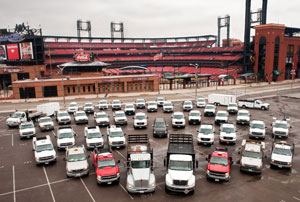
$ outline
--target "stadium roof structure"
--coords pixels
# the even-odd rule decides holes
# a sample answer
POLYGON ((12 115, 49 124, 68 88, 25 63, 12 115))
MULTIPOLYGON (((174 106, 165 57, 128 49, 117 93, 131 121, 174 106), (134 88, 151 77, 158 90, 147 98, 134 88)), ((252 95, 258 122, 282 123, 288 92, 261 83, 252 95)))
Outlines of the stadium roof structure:
POLYGON ((90 66, 99 67, 105 67, 110 65, 110 64, 103 62, 99 61, 96 61, 92 62, 69 62, 58 65, 58 67, 64 68, 65 67, 86 67, 90 66))
POLYGON ((147 68, 146 67, 138 66, 125 66, 127 67, 123 67, 118 70, 147 70, 147 68))
MULTIPOLYGON (((196 74, 184 74, 186 75, 176 76, 168 76, 164 78, 170 80, 179 79, 186 79, 195 78, 196 76, 196 74)), ((212 76, 211 74, 198 74, 198 78, 203 78, 208 77, 208 78, 212 76)))

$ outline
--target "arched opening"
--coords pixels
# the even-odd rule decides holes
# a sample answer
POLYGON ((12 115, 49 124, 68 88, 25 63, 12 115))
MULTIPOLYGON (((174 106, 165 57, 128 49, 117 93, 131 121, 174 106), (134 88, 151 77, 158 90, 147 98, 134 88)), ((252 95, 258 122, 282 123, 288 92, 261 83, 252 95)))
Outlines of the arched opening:
POLYGON ((280 38, 277 36, 275 39, 274 54, 273 70, 273 81, 276 81, 278 77, 280 74, 279 70, 278 72, 279 55, 280 42, 280 38))
POLYGON ((264 79, 265 69, 265 64, 266 48, 266 39, 265 37, 261 37, 259 41, 259 48, 258 65, 258 76, 260 80, 263 80, 264 79))

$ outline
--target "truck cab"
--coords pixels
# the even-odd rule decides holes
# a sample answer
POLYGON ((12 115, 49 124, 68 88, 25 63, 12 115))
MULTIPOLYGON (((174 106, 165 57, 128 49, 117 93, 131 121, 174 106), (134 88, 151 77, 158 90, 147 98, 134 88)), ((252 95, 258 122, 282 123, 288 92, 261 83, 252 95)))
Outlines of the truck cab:
POLYGON ((150 112, 157 112, 158 106, 156 101, 149 101, 147 104, 147 111, 150 112))
POLYGON ((163 112, 168 113, 173 112, 173 106, 172 102, 168 101, 164 101, 163 106, 163 112))
POLYGON ((193 110, 189 112, 188 118, 189 124, 194 124, 192 125, 199 124, 201 123, 201 112, 198 110, 193 110))
POLYGON ((34 137, 32 142, 34 155, 36 165, 44 164, 48 164, 51 162, 56 162, 56 158, 57 158, 55 150, 52 143, 49 135, 42 137, 34 137))
POLYGON ((135 105, 133 104, 125 104, 124 110, 126 115, 134 115, 135 113, 135 105))
POLYGON ((137 109, 145 109, 146 104, 144 99, 136 99, 136 100, 135 104, 137 109))
POLYGON ((93 103, 85 103, 83 109, 87 114, 92 113, 94 113, 94 107, 93 103))
POLYGON ((228 121, 228 116, 229 116, 227 111, 219 111, 216 113, 215 120, 215 124, 219 125, 223 123, 227 123, 228 121))
POLYGON ((107 137, 109 145, 110 146, 113 148, 116 148, 125 147, 126 143, 125 142, 125 134, 123 132, 121 127, 117 127, 116 125, 111 125, 111 126, 107 128, 107 137))
POLYGON ((204 108, 206 106, 206 102, 205 98, 197 98, 196 105, 198 108, 204 108))
POLYGON ((282 138, 285 137, 283 138, 288 138, 289 134, 289 128, 291 127, 289 123, 288 124, 288 120, 278 120, 274 119, 273 123, 271 124, 272 128, 272 137, 282 138))
POLYGON ((156 101, 158 105, 158 107, 162 107, 164 103, 166 100, 164 97, 158 97, 157 96, 156 101))
POLYGON ((187 100, 183 102, 183 111, 188 111, 188 112, 192 110, 193 108, 193 102, 189 100, 187 100))
POLYGON ((99 112, 94 113, 94 118, 97 126, 98 125, 99 127, 104 126, 108 126, 110 125, 109 116, 108 114, 107 116, 107 113, 103 111, 99 112))
POLYGON ((249 137, 252 138, 261 139, 265 139, 266 132, 266 128, 264 122, 265 121, 257 120, 252 120, 250 124, 249 133, 249 137))
POLYGON ((75 112, 74 113, 74 118, 75 124, 88 124, 88 118, 85 111, 77 111, 75 112))
POLYGON ((59 127, 57 131, 57 135, 55 136, 57 139, 57 148, 58 150, 63 149, 65 149, 69 146, 74 146, 75 144, 75 137, 76 133, 73 130, 71 126, 67 126, 65 127, 59 127))
POLYGON ((238 107, 237 103, 229 103, 227 107, 227 112, 230 114, 236 114, 238 111, 238 107))
POLYGON ((235 125, 233 124, 227 123, 225 123, 221 125, 220 130, 219 142, 222 143, 229 143, 227 144, 231 143, 235 144, 237 139, 236 130, 235 125))
POLYGON ((54 124, 51 117, 42 117, 38 119, 38 125, 41 131, 55 130, 54 129, 54 124))
POLYGON ((204 112, 204 116, 215 116, 216 111, 216 107, 214 105, 208 104, 205 106, 204 112))
POLYGON ((286 168, 290 169, 292 168, 294 152, 294 144, 287 143, 286 141, 279 141, 273 143, 272 148, 271 160, 270 162, 271 168, 275 167, 282 168, 286 168))
POLYGON ((183 113, 181 112, 174 112, 172 116, 171 115, 172 121, 172 127, 175 128, 175 127, 180 128, 185 128, 185 117, 183 113))
POLYGON ((194 171, 195 167, 198 167, 198 162, 195 158, 195 153, 193 145, 193 134, 169 134, 169 141, 166 160, 164 158, 164 164, 167 168, 167 173, 165 177, 165 183, 166 181, 165 190, 167 193, 171 191, 174 192, 181 192, 187 194, 193 194, 195 189, 195 178, 194 171))
POLYGON ((116 161, 111 149, 106 149, 108 148, 102 149, 96 148, 93 152, 93 161, 95 169, 97 182, 98 184, 102 184, 106 183, 107 184, 111 184, 115 182, 119 183, 120 177, 120 171, 117 165, 121 161, 116 161))
POLYGON ((10 116, 6 121, 7 126, 10 128, 17 127, 23 122, 27 121, 27 117, 25 112, 17 111, 11 115, 10 116))
POLYGON ((141 112, 140 112, 136 113, 136 114, 134 118, 134 127, 135 129, 140 128, 147 128, 148 124, 147 118, 148 120, 148 118, 145 113, 141 112))
POLYGON ((238 110, 236 122, 236 124, 241 125, 239 124, 244 125, 249 125, 250 123, 250 118, 251 116, 249 111, 247 110, 238 110))
POLYGON ((73 113, 77 111, 78 111, 78 106, 77 102, 71 102, 68 107, 68 111, 69 113, 73 113))
POLYGON ((213 124, 202 123, 200 127, 198 131, 197 130, 198 134, 197 140, 198 144, 208 145, 206 144, 213 145, 214 143, 214 128, 213 124))
POLYGON ((24 122, 20 124, 22 125, 19 126, 19 131, 20 139, 34 137, 36 136, 36 130, 34 125, 32 121, 28 122, 24 122))
POLYGON ((240 164, 240 170, 242 171, 254 173, 261 174, 262 170, 264 153, 265 146, 264 142, 262 142, 251 140, 243 140, 242 143, 241 155, 240 164))
POLYGON ((104 143, 103 137, 100 130, 98 126, 87 126, 89 127, 85 127, 84 132, 87 148, 88 149, 93 149, 99 147, 103 147, 104 143))
POLYGON ((87 156, 84 146, 79 146, 75 147, 67 147, 66 150, 66 156, 64 160, 66 161, 66 176, 69 177, 75 177, 88 176, 89 174, 89 165, 87 159, 90 156, 87 156))
POLYGON ((127 179, 126 188, 129 193, 145 193, 154 192, 156 187, 156 181, 155 176, 153 170, 153 151, 151 147, 150 148, 150 143, 147 134, 138 134, 136 135, 128 135, 127 154, 127 179))
POLYGON ((125 111, 115 111, 113 115, 114 119, 115 125, 127 125, 127 118, 124 112, 125 111))
POLYGON ((98 104, 98 105, 99 110, 104 110, 108 109, 108 104, 107 100, 100 100, 98 104))
POLYGON ((120 100, 113 100, 112 103, 112 110, 121 110, 121 105, 122 105, 120 100))
POLYGON ((62 124, 70 124, 71 122, 71 118, 68 112, 66 111, 58 111, 55 116, 56 116, 56 119, 59 125, 62 124))
POLYGON ((232 159, 232 153, 230 149, 226 147, 225 149, 219 147, 211 146, 209 154, 207 158, 208 164, 207 163, 206 173, 207 179, 213 179, 216 181, 224 180, 224 181, 228 182, 230 178, 230 169, 233 162, 232 159))

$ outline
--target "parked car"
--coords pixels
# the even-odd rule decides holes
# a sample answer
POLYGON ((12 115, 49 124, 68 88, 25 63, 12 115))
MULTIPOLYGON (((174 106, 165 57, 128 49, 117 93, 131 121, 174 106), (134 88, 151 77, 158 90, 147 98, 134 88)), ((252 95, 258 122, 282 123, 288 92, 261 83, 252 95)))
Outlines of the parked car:
POLYGON ((104 142, 103 137, 100 130, 98 126, 87 126, 86 128, 85 126, 84 132, 86 143, 87 149, 93 149, 98 147, 102 147, 104 146, 104 142))
POLYGON ((228 121, 228 112, 226 111, 221 111, 221 110, 217 112, 215 118, 215 124, 218 124, 219 125, 223 123, 227 123, 228 121))
POLYGON ((34 156, 36 164, 36 165, 47 164, 51 163, 51 162, 55 163, 57 158, 55 149, 52 143, 51 139, 49 135, 47 135, 43 137, 33 137, 33 141, 32 141, 34 156))
POLYGON ((94 105, 91 103, 85 103, 83 109, 87 114, 90 113, 94 113, 94 105))
POLYGON ((250 118, 251 116, 248 110, 238 110, 236 122, 236 124, 249 125, 250 123, 250 118))
POLYGON ((126 143, 125 142, 125 134, 123 132, 122 128, 115 125, 111 125, 110 127, 107 127, 107 136, 108 142, 110 147, 114 148, 118 148, 125 147, 126 143))
POLYGON ((144 109, 146 105, 146 103, 144 99, 136 99, 136 103, 135 104, 137 109, 144 109))
POLYGON ((209 145, 207 144, 212 145, 214 144, 214 128, 213 124, 203 123, 202 123, 197 132, 198 132, 198 136, 197 140, 198 144, 209 145))
POLYGON ((88 118, 85 112, 86 111, 78 111, 74 112, 74 118, 75 124, 88 124, 88 118))
POLYGON ((134 115, 135 113, 135 105, 133 104, 125 104, 125 106, 124 111, 126 115, 134 115))
POLYGON ((89 174, 89 165, 87 160, 90 156, 86 154, 86 150, 85 150, 84 146, 80 146, 75 147, 71 147, 66 149, 66 156, 64 159, 66 162, 66 176, 69 177, 75 177, 88 176, 89 174))
POLYGON ((104 110, 108 109, 108 104, 107 100, 100 100, 98 104, 98 106, 100 110, 104 110))
POLYGON ((169 112, 167 113, 172 112, 173 112, 173 106, 172 102, 168 101, 165 101, 163 105, 163 112, 169 112))
POLYGON ((215 116, 216 111, 216 107, 213 105, 207 104, 205 107, 204 112, 204 116, 215 116))
POLYGON ((227 112, 230 114, 236 114, 238 111, 238 107, 237 103, 229 103, 228 107, 227 108, 227 112))
POLYGON ((264 122, 265 121, 256 120, 252 120, 250 124, 249 135, 250 138, 263 139, 265 139, 266 132, 266 128, 264 122))
POLYGON ((153 137, 167 137, 168 135, 168 124, 167 124, 165 119, 163 118, 155 118, 153 126, 153 137))
POLYGON ((68 107, 68 111, 69 113, 73 113, 77 111, 78 111, 78 106, 77 102, 71 102, 68 107))
POLYGON ((137 112, 134 118, 134 127, 135 129, 140 128, 147 128, 148 124, 147 118, 148 120, 148 118, 145 113, 141 112, 138 113, 137 112))
POLYGON ((101 127, 102 126, 109 126, 110 122, 109 119, 109 115, 107 115, 107 113, 103 111, 99 112, 94 113, 94 117, 96 124, 97 125, 101 127))
POLYGON ((163 105, 166 100, 164 97, 158 97, 157 96, 156 101, 159 107, 162 107, 163 105))
POLYGON ((188 118, 189 124, 194 124, 192 125, 196 124, 200 124, 201 122, 201 112, 198 110, 193 110, 189 112, 188 118))
POLYGON ((112 104, 112 110, 121 110, 121 108, 122 104, 120 100, 113 100, 111 106, 112 104))
POLYGON ((127 118, 124 112, 125 111, 115 111, 113 115, 114 117, 115 126, 116 125, 127 125, 127 118))
POLYGON ((206 102, 205 98, 197 98, 196 105, 198 108, 202 108, 200 107, 204 108, 206 106, 206 102))
POLYGON ((149 101, 147 104, 147 111, 150 112, 157 112, 158 106, 156 101, 149 101))
POLYGON ((36 136, 36 132, 35 127, 32 121, 28 121, 30 122, 25 122, 21 123, 19 127, 19 131, 20 139, 34 137, 36 136))
POLYGON ((193 102, 189 100, 187 100, 183 102, 183 111, 188 111, 188 112, 192 110, 193 108, 193 102))
POLYGON ((172 116, 171 115, 172 123, 172 127, 175 128, 175 127, 180 128, 185 128, 185 117, 183 113, 181 112, 174 112, 172 116))
POLYGON ((237 139, 236 130, 235 125, 230 123, 223 123, 220 127, 220 131, 219 142, 222 143, 231 143, 235 144, 237 139))
POLYGON ((42 117, 38 119, 38 124, 41 131, 53 130, 54 128, 54 124, 51 117, 42 117))

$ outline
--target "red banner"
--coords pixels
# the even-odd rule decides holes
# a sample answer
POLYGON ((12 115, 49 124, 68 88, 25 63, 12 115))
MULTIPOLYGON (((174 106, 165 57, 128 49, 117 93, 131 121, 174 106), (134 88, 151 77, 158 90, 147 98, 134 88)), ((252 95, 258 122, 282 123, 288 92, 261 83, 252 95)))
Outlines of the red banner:
POLYGON ((17 60, 21 59, 19 57, 19 53, 18 44, 7 44, 7 54, 8 60, 17 60))
POLYGON ((90 61, 90 55, 88 54, 77 54, 79 55, 75 55, 75 61, 80 62, 86 62, 90 61))

